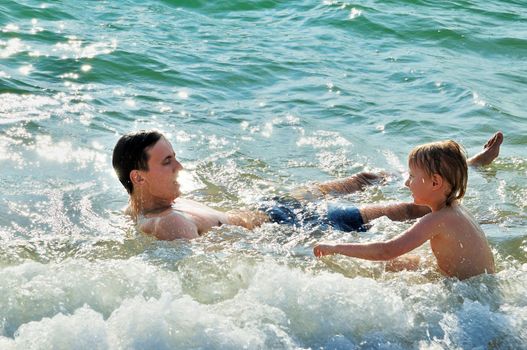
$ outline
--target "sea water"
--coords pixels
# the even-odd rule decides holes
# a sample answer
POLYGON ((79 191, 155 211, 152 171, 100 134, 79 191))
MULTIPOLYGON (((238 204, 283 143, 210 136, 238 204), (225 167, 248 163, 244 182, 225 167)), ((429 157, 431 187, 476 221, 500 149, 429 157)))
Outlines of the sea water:
POLYGON ((524 0, 488 1, 285 1, 263 0, 207 1, 203 0, 29 1, 0 1, 0 349, 459 349, 518 349, 527 347, 527 282, 526 179, 527 4, 524 0), (460 281, 439 276, 427 244, 415 252, 431 262, 415 272, 385 273, 382 264, 343 257, 314 259, 311 248, 317 241, 366 242, 391 238, 412 225, 379 218, 365 234, 267 224, 252 231, 224 225, 193 241, 161 242, 141 234, 122 212, 128 197, 111 169, 111 151, 121 133, 154 128, 166 133, 186 171, 181 177, 184 195, 221 210, 240 208, 255 209, 262 197, 284 194, 296 187, 347 176, 360 171, 386 171, 393 174, 388 182, 338 200, 359 204, 412 200, 404 184, 407 152, 416 144, 450 138, 461 142, 469 154, 475 154, 496 130, 506 134, 499 158, 489 167, 470 170, 468 191, 464 203, 485 231, 496 257, 497 273, 460 281))

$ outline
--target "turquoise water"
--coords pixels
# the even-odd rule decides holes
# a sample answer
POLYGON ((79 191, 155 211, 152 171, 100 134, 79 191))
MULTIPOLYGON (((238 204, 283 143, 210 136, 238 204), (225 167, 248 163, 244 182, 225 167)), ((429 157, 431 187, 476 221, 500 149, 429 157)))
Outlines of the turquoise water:
MULTIPOLYGON (((0 2, 0 268, 0 349, 167 349, 182 348, 440 349, 469 348, 511 349, 527 347, 527 233, 526 229, 527 117, 524 104, 527 88, 527 14, 525 1, 373 1, 353 2, 312 0, 298 1, 5 1, 0 2), (413 145, 443 138, 457 139, 473 155, 496 129, 506 134, 499 159, 486 169, 472 169, 465 204, 483 227, 496 255, 498 274, 460 281, 441 278, 430 266, 416 272, 384 273, 380 264, 340 257, 318 260, 311 255, 312 245, 319 240, 366 241, 390 238, 411 225, 379 219, 368 233, 351 235, 336 231, 311 231, 267 224, 253 231, 222 227, 192 242, 160 242, 141 235, 121 212, 128 198, 111 170, 111 151, 120 134, 150 127, 165 131, 186 171, 183 184, 185 195, 219 209, 256 208, 260 197, 285 192, 297 186, 346 176, 362 170, 386 170, 395 174, 389 183, 343 199, 360 204, 411 199, 403 184, 406 155, 413 145)), ((430 258, 426 245, 416 253, 430 258)))

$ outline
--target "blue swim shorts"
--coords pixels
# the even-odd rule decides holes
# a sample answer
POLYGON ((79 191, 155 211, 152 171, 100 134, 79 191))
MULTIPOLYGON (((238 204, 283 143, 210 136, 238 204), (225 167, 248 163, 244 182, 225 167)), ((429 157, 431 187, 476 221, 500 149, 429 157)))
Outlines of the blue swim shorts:
POLYGON ((349 232, 356 231, 363 232, 367 230, 358 208, 352 205, 336 203, 330 203, 327 207, 327 211, 321 212, 305 205, 296 199, 287 197, 276 197, 269 200, 259 209, 265 212, 270 218, 271 222, 290 225, 297 227, 312 227, 317 226, 321 227, 330 226, 342 231, 349 232))

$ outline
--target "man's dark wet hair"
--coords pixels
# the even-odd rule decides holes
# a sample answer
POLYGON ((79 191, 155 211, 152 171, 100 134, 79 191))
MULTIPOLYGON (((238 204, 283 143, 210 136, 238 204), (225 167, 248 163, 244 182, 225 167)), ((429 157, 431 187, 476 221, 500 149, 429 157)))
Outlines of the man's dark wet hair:
POLYGON ((130 179, 130 172, 133 170, 148 170, 148 161, 149 157, 146 151, 164 136, 160 133, 156 131, 146 131, 142 131, 134 132, 123 135, 118 141, 113 151, 112 164, 115 171, 120 181, 130 195, 133 191, 133 185, 130 179))

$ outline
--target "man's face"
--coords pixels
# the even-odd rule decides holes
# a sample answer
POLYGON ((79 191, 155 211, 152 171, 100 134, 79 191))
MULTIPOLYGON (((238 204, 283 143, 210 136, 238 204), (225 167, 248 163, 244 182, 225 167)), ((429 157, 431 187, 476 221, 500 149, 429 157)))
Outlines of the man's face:
POLYGON ((180 185, 177 180, 179 171, 183 169, 182 165, 177 160, 171 144, 166 139, 162 137, 151 148, 146 151, 149 156, 148 165, 148 171, 144 171, 142 175, 145 179, 145 185, 144 189, 151 195, 160 199, 171 201, 175 200, 180 194, 180 185))

